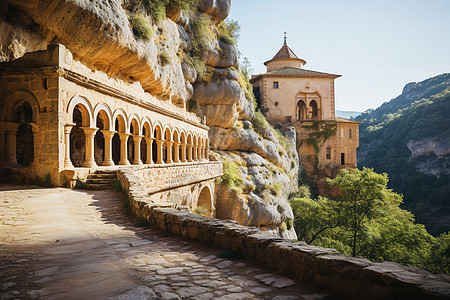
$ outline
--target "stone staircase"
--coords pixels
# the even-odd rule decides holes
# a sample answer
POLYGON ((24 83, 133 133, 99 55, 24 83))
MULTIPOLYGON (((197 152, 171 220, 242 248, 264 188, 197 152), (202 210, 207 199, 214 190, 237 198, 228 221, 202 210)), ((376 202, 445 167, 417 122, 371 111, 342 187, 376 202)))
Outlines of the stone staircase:
POLYGON ((87 189, 97 190, 100 189, 105 189, 112 188, 114 184, 114 183, 117 179, 117 170, 97 170, 93 173, 89 174, 86 181, 86 185, 87 189))

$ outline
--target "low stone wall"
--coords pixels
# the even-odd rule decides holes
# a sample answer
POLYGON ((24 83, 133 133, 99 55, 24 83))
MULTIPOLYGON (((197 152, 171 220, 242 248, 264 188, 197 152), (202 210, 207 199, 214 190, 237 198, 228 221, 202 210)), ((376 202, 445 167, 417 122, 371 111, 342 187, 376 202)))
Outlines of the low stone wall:
POLYGON ((153 206, 142 192, 130 186, 130 180, 137 179, 137 175, 120 171, 118 177, 128 194, 133 212, 139 217, 147 219, 151 226, 159 229, 225 249, 232 249, 240 252, 250 260, 269 268, 296 278, 301 281, 310 281, 330 289, 333 295, 350 299, 450 299, 450 276, 444 275, 435 275, 421 269, 406 267, 393 262, 376 263, 360 258, 355 258, 339 254, 336 250, 310 246, 302 242, 291 242, 255 228, 238 225, 235 221, 201 217, 188 212, 171 208, 164 208, 153 206))

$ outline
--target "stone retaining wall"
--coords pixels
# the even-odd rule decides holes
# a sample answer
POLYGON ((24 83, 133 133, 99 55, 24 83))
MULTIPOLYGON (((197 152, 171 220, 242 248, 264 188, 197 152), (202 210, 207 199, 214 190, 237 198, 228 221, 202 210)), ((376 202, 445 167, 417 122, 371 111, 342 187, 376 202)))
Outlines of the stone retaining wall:
POLYGON ((169 232, 194 240, 199 241, 225 249, 232 249, 240 252, 250 260, 269 268, 296 278, 301 281, 310 281, 330 289, 333 295, 349 299, 450 299, 450 276, 444 275, 435 275, 421 269, 406 267, 393 262, 375 263, 363 258, 355 258, 339 254, 336 250, 310 246, 303 242, 291 242, 255 228, 238 225, 235 221, 201 217, 188 212, 171 208, 158 208, 149 204, 139 192, 129 185, 128 176, 137 176, 120 172, 119 179, 128 194, 133 212, 139 217, 147 219, 151 226, 169 232))

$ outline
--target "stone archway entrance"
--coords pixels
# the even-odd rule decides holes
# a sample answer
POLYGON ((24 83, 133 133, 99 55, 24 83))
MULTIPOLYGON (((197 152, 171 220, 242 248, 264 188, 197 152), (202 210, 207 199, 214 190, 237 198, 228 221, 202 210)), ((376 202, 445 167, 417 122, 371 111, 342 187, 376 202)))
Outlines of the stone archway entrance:
POLYGON ((212 217, 213 215, 213 207, 212 194, 210 189, 208 186, 204 186, 206 187, 203 187, 199 195, 199 197, 197 203, 197 207, 200 207, 207 210, 208 212, 208 217, 212 217))

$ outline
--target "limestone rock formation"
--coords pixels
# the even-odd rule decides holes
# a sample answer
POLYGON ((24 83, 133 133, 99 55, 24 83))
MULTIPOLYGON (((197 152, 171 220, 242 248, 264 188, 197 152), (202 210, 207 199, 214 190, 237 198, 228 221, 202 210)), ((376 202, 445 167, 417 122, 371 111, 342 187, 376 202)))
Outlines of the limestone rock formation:
MULTIPOLYGON (((62 44, 73 53, 74 58, 93 70, 99 70, 112 77, 134 84, 139 83, 145 91, 163 100, 171 101, 182 108, 186 107, 200 116, 205 116, 210 130, 210 148, 218 150, 216 157, 242 163, 239 170, 242 181, 239 188, 234 189, 222 182, 217 190, 217 217, 233 218, 242 224, 262 227, 294 239, 296 234, 291 227, 286 230, 284 224, 294 216, 287 200, 288 194, 297 188, 298 158, 294 147, 282 147, 270 128, 258 133, 253 130, 254 106, 248 88, 244 86, 239 69, 237 47, 231 42, 219 37, 219 25, 230 12, 231 0, 199 0, 196 12, 186 11, 172 4, 167 7, 165 19, 155 20, 137 0, 55 0, 37 1, 5 0, 0 3, 0 62, 15 60, 28 52, 46 49, 49 44, 56 42, 62 44), (193 25, 198 18, 206 20, 210 31, 200 58, 205 65, 206 70, 203 75, 189 58, 197 38, 193 25), (147 36, 136 34, 133 23, 136 18, 147 31, 147 36)), ((295 145, 294 135, 288 132, 291 137, 291 144, 295 145)))

